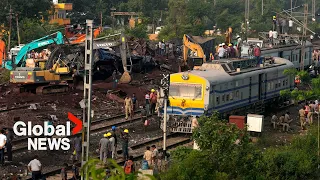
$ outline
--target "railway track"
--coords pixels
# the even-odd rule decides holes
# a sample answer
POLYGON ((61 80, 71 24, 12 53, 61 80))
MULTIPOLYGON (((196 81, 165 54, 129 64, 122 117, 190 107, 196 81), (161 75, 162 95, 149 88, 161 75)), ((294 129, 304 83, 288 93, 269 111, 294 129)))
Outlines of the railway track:
MULTIPOLYGON (((146 146, 150 146, 154 144, 158 147, 162 147, 163 140, 163 136, 159 136, 145 142, 139 143, 129 147, 133 150, 128 153, 133 154, 134 160, 139 160, 143 158, 144 151, 146 146)), ((177 133, 174 133, 167 136, 167 150, 173 149, 177 147, 177 146, 184 145, 192 142, 189 136, 187 137, 177 133)), ((45 179, 50 180, 59 179, 60 177, 61 170, 62 166, 53 170, 44 173, 44 174, 47 178, 45 179)), ((121 167, 124 163, 124 160, 118 157, 117 162, 121 167)), ((118 149, 116 153, 121 154, 122 153, 122 149, 118 149)), ((158 148, 158 150, 162 150, 162 148, 158 148)), ((80 162, 77 166, 81 166, 80 162)), ((71 169, 71 166, 69 166, 68 169, 71 169)), ((29 178, 26 178, 31 180, 30 176, 29 178)))
POLYGON ((15 110, 25 109, 29 108, 31 104, 27 104, 29 105, 25 105, 11 108, 3 109, 0 110, 0 113, 7 112, 15 110))
MULTIPOLYGON (((108 130, 106 129, 111 129, 112 126, 121 126, 133 123, 138 121, 141 120, 140 116, 138 116, 140 112, 141 111, 136 111, 135 113, 135 117, 131 120, 125 120, 125 115, 123 114, 116 115, 108 118, 103 118, 95 120, 91 122, 91 134, 102 132, 108 130)), ((29 137, 22 137, 13 141, 13 147, 12 152, 15 153, 20 153, 28 150, 27 141, 28 138, 39 138, 39 136, 33 136, 29 137)), ((74 135, 68 136, 68 138, 72 138, 80 134, 78 134, 74 135)))

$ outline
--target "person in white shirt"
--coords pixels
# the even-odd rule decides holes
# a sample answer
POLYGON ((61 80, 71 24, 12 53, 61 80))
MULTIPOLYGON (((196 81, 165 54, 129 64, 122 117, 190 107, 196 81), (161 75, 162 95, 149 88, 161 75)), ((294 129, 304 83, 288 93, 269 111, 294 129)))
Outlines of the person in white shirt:
POLYGON ((3 128, 0 132, 0 163, 3 167, 4 163, 4 151, 7 139, 5 135, 4 136, 4 132, 3 128))
POLYGON ((293 23, 293 22, 291 18, 288 23, 289 29, 288 33, 292 33, 293 23))
POLYGON ((224 57, 225 55, 225 50, 222 46, 222 44, 220 44, 219 47, 218 51, 218 55, 220 59, 224 57))
POLYGON ((28 165, 28 169, 31 173, 32 171, 32 180, 38 180, 42 178, 42 176, 41 172, 42 166, 39 160, 38 161, 38 157, 36 154, 33 159, 33 160, 30 161, 28 165))

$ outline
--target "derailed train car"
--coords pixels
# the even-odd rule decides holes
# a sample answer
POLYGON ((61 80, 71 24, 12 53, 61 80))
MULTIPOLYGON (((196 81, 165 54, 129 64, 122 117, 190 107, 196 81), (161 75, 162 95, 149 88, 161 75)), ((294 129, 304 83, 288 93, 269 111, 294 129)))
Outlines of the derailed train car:
POLYGON ((169 105, 166 112, 171 115, 170 122, 173 132, 191 132, 191 117, 205 115, 209 115, 216 111, 220 112, 222 115, 227 116, 231 114, 252 113, 256 113, 263 112, 266 105, 281 101, 280 92, 282 90, 294 88, 294 77, 283 74, 284 70, 289 68, 293 68, 294 64, 288 60, 281 58, 272 58, 265 61, 264 66, 257 67, 255 59, 223 60, 216 61, 215 63, 203 63, 201 70, 195 70, 186 72, 171 74, 170 80, 169 105))

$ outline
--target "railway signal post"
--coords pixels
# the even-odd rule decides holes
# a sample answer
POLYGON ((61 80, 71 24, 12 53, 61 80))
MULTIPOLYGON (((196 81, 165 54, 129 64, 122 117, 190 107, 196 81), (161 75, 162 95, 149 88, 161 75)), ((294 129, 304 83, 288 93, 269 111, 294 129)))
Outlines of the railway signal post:
POLYGON ((170 74, 163 74, 163 78, 161 80, 161 86, 163 90, 164 94, 164 104, 163 123, 163 153, 165 157, 165 162, 167 159, 166 149, 166 145, 167 127, 167 104, 169 92, 170 80, 170 74))
MULTIPOLYGON (((88 161, 89 155, 90 130, 91 116, 91 110, 92 88, 92 81, 93 49, 93 20, 86 20, 86 31, 85 52, 85 65, 84 86, 84 100, 83 117, 83 121, 82 142, 82 159, 81 166, 83 167, 84 164, 88 161)), ((87 172, 88 169, 86 168, 81 176, 82 180, 86 179, 90 179, 86 177, 88 175, 87 172)))

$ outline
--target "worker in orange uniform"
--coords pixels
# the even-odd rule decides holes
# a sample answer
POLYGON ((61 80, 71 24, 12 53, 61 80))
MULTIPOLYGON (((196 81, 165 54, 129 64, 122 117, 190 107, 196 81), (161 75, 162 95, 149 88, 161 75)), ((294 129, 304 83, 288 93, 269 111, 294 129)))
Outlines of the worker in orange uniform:
POLYGON ((6 55, 5 57, 6 53, 4 52, 6 52, 5 47, 5 43, 2 39, 1 41, 2 37, 0 34, 0 65, 2 65, 2 62, 6 59, 6 55))
MULTIPOLYGON (((128 119, 129 115, 130 113, 130 115, 132 114, 133 106, 132 99, 128 96, 127 95, 124 101, 125 111, 126 116, 126 120, 128 119)), ((132 120, 132 115, 131 118, 132 120)))
POLYGON ((154 115, 157 102, 157 94, 155 90, 153 89, 152 88, 150 96, 151 108, 151 115, 154 115))

